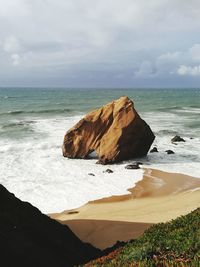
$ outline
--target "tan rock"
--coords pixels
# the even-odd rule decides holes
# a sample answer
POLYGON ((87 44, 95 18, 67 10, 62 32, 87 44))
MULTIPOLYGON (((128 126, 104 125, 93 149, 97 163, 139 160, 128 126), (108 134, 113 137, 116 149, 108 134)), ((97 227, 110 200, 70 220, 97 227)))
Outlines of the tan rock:
POLYGON ((155 137, 150 128, 145 121, 141 119, 139 115, 134 108, 133 102, 127 97, 122 97, 117 100, 109 103, 102 107, 89 113, 72 128, 65 135, 62 149, 64 157, 75 158, 87 158, 91 152, 96 151, 100 163, 105 164, 118 162, 146 155, 155 137))

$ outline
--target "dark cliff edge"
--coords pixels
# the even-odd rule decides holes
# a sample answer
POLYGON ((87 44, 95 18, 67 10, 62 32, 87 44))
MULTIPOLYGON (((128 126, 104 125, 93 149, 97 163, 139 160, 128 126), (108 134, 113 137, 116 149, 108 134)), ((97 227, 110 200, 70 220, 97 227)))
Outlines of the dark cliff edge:
POLYGON ((49 267, 65 267, 77 265, 85 263, 102 255, 102 252, 91 245, 82 242, 68 227, 63 225, 43 214, 36 208, 27 202, 23 202, 17 198, 4 187, 0 184, 0 262, 2 267, 20 266, 21 267, 27 266, 42 267, 48 266, 49 267))

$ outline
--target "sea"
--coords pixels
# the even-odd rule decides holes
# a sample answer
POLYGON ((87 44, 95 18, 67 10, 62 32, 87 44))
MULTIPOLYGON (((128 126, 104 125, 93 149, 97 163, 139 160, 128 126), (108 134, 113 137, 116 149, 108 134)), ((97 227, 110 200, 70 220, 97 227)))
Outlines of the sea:
POLYGON ((150 126, 156 137, 152 147, 156 146, 159 153, 150 153, 145 157, 136 160, 142 162, 144 167, 153 168, 171 172, 181 173, 200 178, 200 88, 181 89, 177 88, 156 89, 150 88, 118 89, 86 88, 80 89, 74 88, 0 88, 0 183, 22 200, 28 201, 45 213, 51 213, 79 207, 89 201, 113 195, 119 195, 127 193, 127 189, 133 187, 137 181, 142 180, 143 170, 129 170, 125 169, 126 164, 130 164, 134 160, 106 166, 95 164, 96 159, 84 160, 63 158, 61 148, 65 133, 88 112, 124 95, 128 96, 134 103, 136 109, 140 115, 150 126), (176 135, 180 135, 186 141, 175 144, 171 143, 171 139, 176 135), (171 149, 176 154, 168 154, 164 151, 171 149), (108 168, 112 169, 113 173, 104 172, 108 168))

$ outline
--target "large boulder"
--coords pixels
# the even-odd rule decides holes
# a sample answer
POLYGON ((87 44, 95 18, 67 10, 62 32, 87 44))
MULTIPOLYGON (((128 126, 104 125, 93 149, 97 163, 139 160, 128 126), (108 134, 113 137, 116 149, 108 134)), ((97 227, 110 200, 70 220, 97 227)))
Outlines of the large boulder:
POLYGON ((139 115, 134 108, 133 102, 127 97, 122 97, 117 100, 109 103, 102 107, 89 113, 72 128, 65 135, 62 149, 64 157, 73 158, 87 158, 94 150, 96 153, 100 163, 105 164, 118 162, 129 159, 146 155, 155 137, 149 126, 147 124, 139 115))

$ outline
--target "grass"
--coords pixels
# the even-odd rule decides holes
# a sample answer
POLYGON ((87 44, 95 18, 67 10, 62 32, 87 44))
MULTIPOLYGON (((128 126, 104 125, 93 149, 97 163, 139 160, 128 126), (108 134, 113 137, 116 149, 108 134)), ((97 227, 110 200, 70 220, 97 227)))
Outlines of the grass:
POLYGON ((122 266, 127 267, 135 266, 140 267, 152 267, 156 266, 161 267, 179 267, 193 266, 195 267, 200 266, 200 207, 194 211, 184 216, 178 217, 178 218, 167 223, 159 223, 149 228, 141 237, 126 244, 122 247, 114 251, 108 255, 86 264, 85 267, 95 266, 96 267, 100 266, 105 267, 118 267, 122 266))

